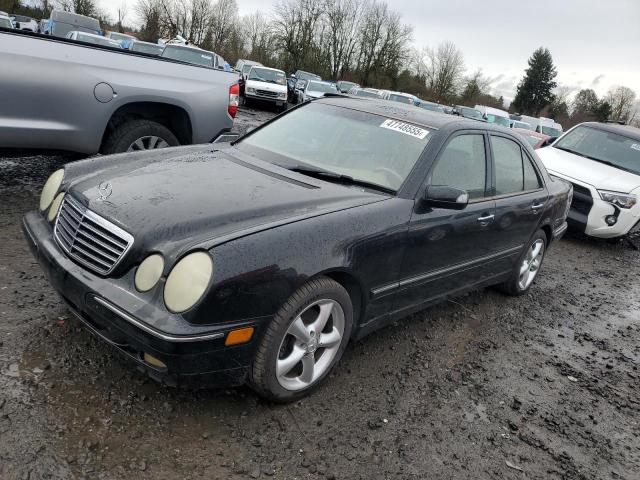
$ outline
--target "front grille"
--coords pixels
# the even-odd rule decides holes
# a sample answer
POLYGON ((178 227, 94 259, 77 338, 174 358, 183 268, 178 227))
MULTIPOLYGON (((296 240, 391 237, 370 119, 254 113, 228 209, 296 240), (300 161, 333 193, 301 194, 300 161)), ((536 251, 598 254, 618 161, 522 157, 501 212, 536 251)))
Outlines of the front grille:
POLYGON ((58 244, 72 259, 98 273, 104 275, 110 273, 124 256, 133 243, 133 238, 130 234, 81 205, 78 201, 67 195, 64 200, 58 214, 54 229, 54 235, 58 244))
POLYGON ((258 95, 275 98, 276 97, 279 95, 278 92, 274 92, 265 90, 256 90, 256 92, 258 95))
POLYGON ((583 186, 573 183, 573 197, 571 205, 571 209, 581 214, 588 216, 593 204, 593 199, 590 190, 583 186))

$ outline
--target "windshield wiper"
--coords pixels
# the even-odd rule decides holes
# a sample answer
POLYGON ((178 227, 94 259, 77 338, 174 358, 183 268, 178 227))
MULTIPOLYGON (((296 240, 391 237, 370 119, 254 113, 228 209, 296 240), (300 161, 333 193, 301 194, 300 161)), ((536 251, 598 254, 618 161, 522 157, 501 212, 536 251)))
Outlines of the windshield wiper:
POLYGON ((303 165, 297 165, 293 166, 283 166, 288 170, 324 180, 349 185, 355 185, 377 190, 387 193, 395 193, 395 190, 378 184, 355 178, 351 176, 303 165))
POLYGON ((563 147, 553 146, 556 148, 591 160, 619 169, 632 173, 637 174, 637 172, 631 169, 629 169, 609 161, 590 156, 574 150, 563 147))

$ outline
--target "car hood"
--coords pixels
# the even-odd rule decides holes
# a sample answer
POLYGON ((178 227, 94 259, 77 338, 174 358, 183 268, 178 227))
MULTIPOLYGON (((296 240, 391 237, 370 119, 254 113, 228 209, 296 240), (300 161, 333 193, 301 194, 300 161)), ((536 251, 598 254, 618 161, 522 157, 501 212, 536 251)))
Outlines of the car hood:
POLYGON ((640 176, 566 151, 551 146, 536 150, 536 152, 549 172, 553 174, 558 174, 568 179, 591 185, 597 189, 629 193, 640 186, 640 176))
POLYGON ((92 210, 131 234, 135 240, 133 250, 142 255, 154 250, 168 252, 200 246, 206 249, 224 241, 278 225, 387 199, 386 195, 317 180, 256 159, 242 153, 233 147, 207 146, 163 149, 157 153, 123 154, 70 164, 67 168, 68 193, 92 210))
POLYGON ((286 83, 285 85, 276 84, 267 82, 263 82, 255 80, 247 80, 245 87, 253 88, 273 92, 282 93, 286 93, 287 89, 286 83))

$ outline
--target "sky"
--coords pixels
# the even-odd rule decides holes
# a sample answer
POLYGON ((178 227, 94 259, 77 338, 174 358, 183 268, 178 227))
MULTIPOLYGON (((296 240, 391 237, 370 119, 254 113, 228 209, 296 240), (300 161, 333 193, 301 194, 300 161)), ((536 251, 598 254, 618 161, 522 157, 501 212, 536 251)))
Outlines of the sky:
MULTIPOLYGON (((444 41, 452 41, 463 53, 468 74, 480 68, 491 81, 491 93, 510 101, 527 66, 527 59, 536 48, 543 46, 550 49, 558 71, 557 82, 569 89, 572 94, 583 88, 593 88, 600 97, 612 86, 623 85, 632 88, 640 98, 640 0, 388 0, 389 7, 401 14, 404 22, 413 26, 413 42, 415 47, 434 46, 444 41)), ((241 15, 260 10, 267 14, 278 0, 237 0, 241 15)), ((98 0, 99 5, 114 18, 117 8, 124 0, 98 0)), ((129 6, 128 22, 137 23, 133 8, 136 0, 125 0, 129 6)))

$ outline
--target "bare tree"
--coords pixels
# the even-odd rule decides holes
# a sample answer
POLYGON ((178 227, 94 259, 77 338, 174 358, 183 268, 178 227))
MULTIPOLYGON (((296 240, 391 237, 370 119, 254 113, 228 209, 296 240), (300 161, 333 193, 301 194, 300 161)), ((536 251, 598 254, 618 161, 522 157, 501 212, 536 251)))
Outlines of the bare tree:
POLYGON ((636 99, 636 95, 634 91, 627 87, 622 86, 618 86, 610 89, 604 99, 611 105, 611 119, 618 121, 629 122, 635 114, 634 107, 634 103, 636 99))
POLYGON ((434 98, 439 101, 449 102, 456 96, 461 86, 463 80, 464 68, 464 61, 462 52, 451 42, 445 42, 434 48, 428 48, 425 50, 426 56, 425 60, 426 70, 426 82, 427 88, 431 91, 434 98))
POLYGON ((127 5, 126 1, 123 1, 117 9, 117 23, 118 31, 122 33, 123 31, 124 33, 123 23, 125 18, 127 14, 127 5))

